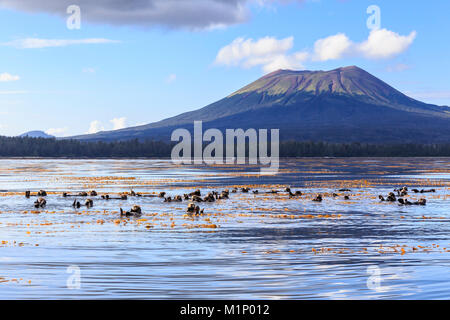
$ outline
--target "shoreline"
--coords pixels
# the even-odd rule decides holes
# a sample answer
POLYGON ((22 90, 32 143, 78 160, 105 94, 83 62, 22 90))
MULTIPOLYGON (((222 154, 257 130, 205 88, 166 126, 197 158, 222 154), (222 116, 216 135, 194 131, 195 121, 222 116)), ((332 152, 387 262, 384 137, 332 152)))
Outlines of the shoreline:
MULTIPOLYGON (((69 156, 65 157, 59 157, 51 156, 47 157, 43 156, 0 156, 0 160, 12 159, 47 160, 73 160, 85 159, 100 160, 171 160, 170 157, 106 157, 73 157, 69 156)), ((364 159, 362 158, 371 159, 402 159, 415 158, 446 159, 450 158, 450 156, 314 156, 288 157, 279 157, 279 159, 364 159)))

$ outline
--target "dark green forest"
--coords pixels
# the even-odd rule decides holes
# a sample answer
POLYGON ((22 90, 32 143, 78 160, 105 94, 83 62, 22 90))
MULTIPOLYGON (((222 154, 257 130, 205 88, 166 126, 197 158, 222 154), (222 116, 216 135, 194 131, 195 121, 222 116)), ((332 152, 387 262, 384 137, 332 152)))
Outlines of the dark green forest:
MULTIPOLYGON (((160 141, 142 141, 137 140, 109 142, 83 142, 76 140, 64 140, 22 137, 0 137, 0 157, 63 157, 86 158, 99 158, 170 157, 173 144, 160 141)), ((308 142, 280 142, 280 157, 287 157, 390 157, 435 156, 450 156, 450 143, 444 144, 382 144, 348 143, 308 142)))

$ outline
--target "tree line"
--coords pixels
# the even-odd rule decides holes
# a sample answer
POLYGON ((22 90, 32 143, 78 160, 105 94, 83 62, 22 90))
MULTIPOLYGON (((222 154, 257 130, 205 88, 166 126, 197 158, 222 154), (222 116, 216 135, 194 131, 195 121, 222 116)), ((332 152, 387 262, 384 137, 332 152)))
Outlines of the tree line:
MULTIPOLYGON (((0 137, 0 157, 71 157, 78 158, 82 157, 91 158, 128 158, 141 157, 145 158, 170 157, 172 149, 175 144, 161 141, 146 140, 142 141, 136 139, 132 140, 107 142, 102 141, 94 142, 85 142, 77 140, 65 140, 23 137, 0 137)), ((306 142, 289 141, 280 143, 280 157, 382 157, 445 156, 450 157, 450 143, 440 144, 383 144, 355 143, 306 142)))

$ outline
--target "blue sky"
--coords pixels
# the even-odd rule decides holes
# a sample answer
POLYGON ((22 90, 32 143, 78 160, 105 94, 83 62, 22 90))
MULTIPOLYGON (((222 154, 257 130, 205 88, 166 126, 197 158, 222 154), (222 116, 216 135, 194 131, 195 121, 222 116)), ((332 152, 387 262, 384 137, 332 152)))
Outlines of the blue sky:
POLYGON ((327 70, 349 65, 357 65, 411 96, 430 103, 450 106, 450 43, 448 39, 450 2, 445 0, 426 1, 336 0, 232 0, 228 3, 218 0, 170 0, 159 6, 158 1, 127 1, 136 5, 131 9, 126 5, 117 7, 121 1, 97 0, 98 8, 85 1, 29 0, 0 0, 0 135, 15 135, 31 130, 44 130, 60 137, 147 123, 199 108, 220 99, 278 67, 314 70, 327 70), (81 28, 70 30, 66 25, 68 4, 78 4, 81 10, 81 28), (381 11, 380 30, 370 30, 365 23, 370 15, 366 11, 370 5, 377 5, 381 11))

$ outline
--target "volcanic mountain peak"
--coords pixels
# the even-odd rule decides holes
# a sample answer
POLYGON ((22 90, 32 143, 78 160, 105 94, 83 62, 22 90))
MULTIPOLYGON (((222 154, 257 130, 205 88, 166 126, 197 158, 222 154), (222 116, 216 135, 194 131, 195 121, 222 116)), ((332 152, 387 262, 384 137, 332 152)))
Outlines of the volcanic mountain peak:
POLYGON ((355 96, 365 96, 377 100, 388 102, 392 98, 392 94, 401 95, 401 93, 365 71, 355 66, 350 66, 327 71, 303 71, 279 70, 266 75, 232 94, 231 96, 240 94, 257 93, 264 93, 270 95, 282 95, 300 93, 304 93, 317 95, 322 94, 339 94, 355 96))

